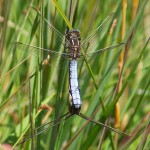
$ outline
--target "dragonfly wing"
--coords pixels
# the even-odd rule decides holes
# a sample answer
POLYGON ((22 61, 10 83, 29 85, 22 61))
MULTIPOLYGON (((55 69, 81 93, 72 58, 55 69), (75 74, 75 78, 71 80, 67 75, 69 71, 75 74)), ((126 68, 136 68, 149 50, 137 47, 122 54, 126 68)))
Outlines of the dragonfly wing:
POLYGON ((91 51, 93 49, 97 49, 97 47, 104 46, 103 44, 103 40, 105 36, 106 37, 108 38, 111 32, 111 29, 115 27, 116 25, 116 19, 113 17, 115 17, 115 13, 111 13, 96 29, 81 43, 82 49, 86 52, 91 51))
POLYGON ((20 42, 15 42, 15 48, 21 50, 26 53, 31 54, 35 56, 38 56, 41 51, 46 55, 47 54, 48 55, 49 54, 53 57, 61 56, 64 57, 68 57, 69 55, 70 54, 55 51, 44 48, 41 48, 37 46, 35 46, 28 44, 20 42))
POLYGON ((71 116, 73 115, 68 112, 67 113, 63 115, 57 119, 54 120, 43 125, 38 127, 31 132, 29 132, 24 135, 23 136, 23 137, 20 143, 19 144, 19 145, 22 144, 27 141, 30 140, 30 139, 35 137, 42 133, 47 131, 48 129, 58 125, 65 121, 67 119, 71 116))
POLYGON ((44 24, 47 28, 46 29, 48 30, 49 34, 51 37, 50 37, 53 41, 53 45, 52 43, 51 41, 51 46, 52 48, 54 44, 55 44, 59 43, 59 45, 63 44, 65 47, 66 42, 68 42, 67 39, 66 40, 64 35, 66 34, 63 34, 52 25, 53 24, 49 22, 43 15, 43 14, 34 7, 30 7, 35 11, 32 13, 39 17, 39 19, 43 19, 44 23, 44 24))
MULTIPOLYGON (((82 52, 81 57, 82 58, 78 59, 79 72, 82 70, 80 69, 87 69, 87 67, 88 67, 86 63, 83 63, 87 61, 89 66, 93 69, 96 67, 94 67, 95 65, 95 61, 97 65, 97 62, 100 62, 97 60, 102 60, 100 59, 104 56, 103 53, 108 51, 117 50, 117 51, 122 50, 125 44, 126 43, 119 43, 121 44, 117 44, 109 47, 103 48, 93 52, 89 53, 85 53, 83 54, 82 52)), ((86 72, 84 71, 83 71, 84 73, 86 72)))
POLYGON ((30 55, 30 54, 35 56, 37 57, 39 56, 39 52, 42 52, 44 56, 48 56, 50 57, 45 59, 49 59, 48 62, 47 64, 52 65, 52 64, 51 62, 61 61, 59 60, 63 57, 64 58, 68 58, 69 56, 69 54, 61 52, 58 52, 51 50, 43 48, 42 48, 28 44, 19 42, 15 42, 15 47, 18 51, 18 49, 25 53, 25 54, 30 55), (49 60, 53 60, 50 62, 49 60))
MULTIPOLYGON (((104 52, 107 51, 118 49, 119 50, 124 47, 125 43, 118 43, 120 44, 116 44, 112 46, 104 48, 102 48, 93 52, 89 53, 85 53, 85 56, 87 59, 92 57, 95 56, 99 55, 104 52)), ((84 55, 80 55, 83 57, 84 57, 84 55)))

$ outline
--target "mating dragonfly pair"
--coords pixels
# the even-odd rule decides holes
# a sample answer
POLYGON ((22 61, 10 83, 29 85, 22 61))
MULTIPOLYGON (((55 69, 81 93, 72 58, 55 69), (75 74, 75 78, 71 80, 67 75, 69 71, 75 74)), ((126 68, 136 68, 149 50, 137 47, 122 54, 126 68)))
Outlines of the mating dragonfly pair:
MULTIPOLYGON (((69 92, 71 96, 71 100, 69 102, 69 111, 65 114, 59 118, 51 122, 46 123, 46 124, 36 128, 32 134, 28 133, 24 135, 24 139, 20 142, 22 143, 31 138, 39 134, 44 131, 50 127, 44 128, 44 126, 50 125, 54 126, 59 124, 68 118, 74 115, 77 115, 81 117, 86 120, 89 120, 89 118, 80 112, 82 103, 78 82, 78 74, 77 70, 78 60, 81 59, 87 59, 92 56, 97 55, 104 51, 109 50, 116 48, 120 49, 124 44, 125 43, 116 44, 116 45, 105 48, 100 49, 96 51, 89 53, 83 53, 82 51, 85 47, 89 49, 90 47, 91 49, 91 42, 94 43, 94 38, 99 31, 102 30, 104 35, 104 29, 108 30, 108 25, 110 26, 113 20, 114 16, 113 14, 109 15, 96 30, 81 43, 81 39, 79 31, 75 29, 67 30, 65 34, 65 38, 63 38, 63 35, 56 29, 44 18, 40 12, 36 10, 37 14, 44 19, 45 23, 49 26, 49 29, 57 35, 67 50, 67 52, 62 52, 64 53, 53 51, 54 50, 45 49, 27 44, 18 42, 16 42, 16 47, 20 49, 27 49, 35 54, 36 53, 40 51, 44 53, 48 53, 48 56, 44 62, 44 64, 48 64, 49 60, 55 58, 55 60, 57 56, 60 57, 67 58, 69 62, 69 92), (56 124, 51 124, 54 123, 56 124)), ((106 125, 100 122, 94 120, 90 118, 90 120, 90 121, 103 126, 120 134, 129 135, 125 133, 106 125)))

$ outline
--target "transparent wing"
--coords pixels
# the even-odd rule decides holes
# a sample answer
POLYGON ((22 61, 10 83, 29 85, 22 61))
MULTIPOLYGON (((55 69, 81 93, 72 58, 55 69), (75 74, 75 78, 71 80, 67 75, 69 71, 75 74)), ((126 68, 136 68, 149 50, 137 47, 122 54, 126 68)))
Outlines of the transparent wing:
POLYGON ((81 59, 78 59, 79 68, 78 68, 79 70, 78 71, 80 75, 82 69, 84 69, 83 73, 84 72, 85 74, 85 69, 87 70, 88 68, 87 63, 88 61, 88 65, 91 67, 92 71, 95 67, 95 66, 98 62, 100 63, 99 59, 100 60, 102 60, 101 57, 102 59, 104 55, 105 58, 104 53, 105 52, 113 52, 110 54, 114 54, 114 55, 118 53, 121 49, 122 50, 125 44, 126 43, 119 43, 121 44, 116 44, 112 46, 107 47, 99 49, 99 50, 89 53, 84 53, 82 50, 81 54, 82 52, 81 57, 81 59), (85 64, 84 61, 87 61, 85 64))
MULTIPOLYGON (((51 23, 41 14, 42 13, 38 11, 35 7, 30 7, 34 10, 32 12, 34 16, 39 17, 39 19, 43 19, 44 23, 44 24, 47 28, 46 29, 48 30, 50 37, 51 41, 52 39, 54 44, 60 43, 59 44, 59 45, 63 44, 64 46, 66 42, 68 42, 64 37, 65 34, 63 34, 55 28, 52 24, 53 23, 51 23)), ((52 43, 51 45, 53 45, 52 43)))
POLYGON ((42 48, 28 44, 20 42, 15 42, 15 48, 21 50, 25 53, 31 54, 38 57, 40 51, 41 52, 42 51, 45 55, 49 55, 48 54, 52 57, 54 57, 54 58, 59 56, 64 57, 69 57, 69 54, 65 53, 61 52, 63 53, 55 51, 43 48, 42 48))
MULTIPOLYGON (((89 51, 89 53, 85 53, 85 57, 88 59, 92 57, 96 56, 106 51, 115 50, 116 49, 120 50, 122 48, 124 48, 122 47, 126 44, 125 43, 121 43, 119 44, 115 44, 115 45, 103 48, 100 49, 90 53, 89 51)), ((84 57, 83 55, 82 57, 84 57)))
MULTIPOLYGON (((68 42, 64 35, 62 34, 48 21, 36 8, 32 7, 32 11, 31 12, 32 18, 36 19, 36 21, 34 22, 38 23, 40 19, 43 19, 44 23, 44 29, 48 29, 46 31, 48 30, 48 39, 45 39, 50 41, 48 45, 50 45, 49 48, 42 48, 28 44, 19 42, 15 42, 15 47, 25 53, 29 55, 31 55, 30 54, 38 57, 39 56, 39 52, 42 52, 45 60, 44 61, 43 63, 48 65, 53 66, 53 63, 54 65, 56 61, 60 61, 62 57, 64 58, 68 58, 68 54, 67 53, 63 53, 65 45, 68 42), (49 62, 49 60, 52 60, 52 62, 49 62)), ((44 38, 46 37, 45 35, 44 38)))
POLYGON ((98 49, 98 50, 102 48, 104 46, 103 44, 103 40, 105 37, 108 38, 111 32, 112 28, 114 28, 115 27, 116 23, 117 22, 113 20, 117 20, 114 18, 115 14, 116 13, 111 13, 96 29, 90 34, 89 35, 81 44, 82 49, 86 52, 92 52, 92 50, 98 49), (115 26, 114 23, 114 21, 115 22, 115 26))
POLYGON ((69 112, 65 114, 60 117, 59 118, 47 123, 43 125, 38 127, 32 131, 27 133, 24 135, 23 136, 22 140, 21 141, 18 145, 22 144, 28 140, 30 140, 30 139, 35 137, 42 133, 47 131, 48 129, 58 125, 63 122, 71 116, 72 116, 69 112))
POLYGON ((16 50, 20 50, 27 55, 33 55, 37 57, 39 57, 39 53, 42 52, 44 57, 45 56, 46 56, 43 60, 43 65, 46 65, 55 66, 56 63, 57 65, 56 60, 57 62, 60 61, 65 61, 63 60, 67 58, 69 61, 69 54, 67 53, 59 52, 47 49, 42 48, 28 44, 19 42, 15 42, 15 46, 16 50))
POLYGON ((109 40, 109 37, 112 32, 117 24, 117 19, 115 17, 115 13, 111 13, 91 34, 88 35, 86 39, 81 42, 81 47, 82 51, 81 58, 86 58, 88 60, 89 64, 92 64, 93 61, 91 61, 92 58, 92 60, 98 59, 99 55, 106 51, 116 50, 117 51, 121 49, 126 44, 124 43, 115 44, 111 46, 105 47, 105 42, 109 40))

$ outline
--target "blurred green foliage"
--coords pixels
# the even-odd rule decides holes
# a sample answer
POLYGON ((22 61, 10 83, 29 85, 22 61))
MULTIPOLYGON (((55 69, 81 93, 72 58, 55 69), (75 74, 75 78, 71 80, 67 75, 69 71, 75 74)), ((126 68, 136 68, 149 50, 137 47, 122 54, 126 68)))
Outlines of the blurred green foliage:
MULTIPOLYGON (((51 59, 52 66, 42 66, 42 62, 46 58, 46 54, 41 51, 33 51, 27 47, 16 48, 15 42, 21 42, 26 43, 43 48, 50 49, 59 52, 65 51, 60 37, 46 25, 45 18, 63 35, 65 34, 66 24, 61 13, 55 7, 53 0, 49 1, 48 0, 42 1, 38 0, 24 1, 16 0, 12 1, 8 0, 1 2, 0 31, 1 31, 0 50, 1 61, 0 70, 0 131, 1 147, 8 145, 20 149, 62 149, 76 134, 79 131, 86 121, 76 116, 71 117, 61 124, 54 127, 50 128, 41 134, 27 141, 23 144, 17 145, 21 140, 23 135, 46 122, 54 120, 67 112, 68 108, 67 106, 69 98, 68 90, 69 83, 68 78, 68 66, 65 60, 62 64, 62 59, 51 59), (44 17, 43 19, 31 6, 35 7, 44 17), (48 108, 39 111, 40 106, 48 108)), ((68 149, 111 149, 137 149, 142 147, 146 150, 150 143, 148 136, 150 106, 149 98, 150 100, 150 62, 149 64, 150 56, 149 51, 150 47, 149 42, 149 24, 150 14, 149 10, 150 4, 148 0, 140 1, 138 10, 134 19, 132 19, 133 5, 130 0, 127 5, 126 28, 125 40, 121 41, 121 12, 122 14, 121 0, 108 0, 104 1, 98 0, 73 0, 70 23, 73 28, 81 30, 81 40, 84 41, 102 22, 107 16, 114 12, 113 19, 116 19, 116 24, 114 28, 110 25, 107 24, 98 30, 92 40, 88 52, 92 52, 98 49, 114 45, 118 43, 130 41, 127 57, 124 63, 124 67, 122 77, 123 83, 121 91, 116 96, 114 93, 119 79, 118 74, 118 60, 122 49, 110 50, 89 59, 88 62, 92 70, 88 69, 85 63, 79 63, 79 82, 81 94, 83 102, 81 112, 90 117, 93 112, 98 108, 102 101, 106 100, 103 106, 93 118, 104 123, 109 118, 109 125, 114 125, 114 103, 120 99, 121 109, 121 125, 120 130, 131 134, 133 137, 127 137, 122 135, 118 135, 118 141, 115 140, 116 133, 108 130, 105 132, 104 128, 93 123, 89 123, 84 129, 73 141, 68 149), (129 38, 134 28, 134 33, 131 41, 129 38), (113 29, 111 35, 109 28, 113 29), (95 75, 92 78, 91 74, 95 75), (111 96, 108 95, 112 92, 111 96)), ((69 18, 70 0, 59 1, 58 4, 67 18, 69 18)))

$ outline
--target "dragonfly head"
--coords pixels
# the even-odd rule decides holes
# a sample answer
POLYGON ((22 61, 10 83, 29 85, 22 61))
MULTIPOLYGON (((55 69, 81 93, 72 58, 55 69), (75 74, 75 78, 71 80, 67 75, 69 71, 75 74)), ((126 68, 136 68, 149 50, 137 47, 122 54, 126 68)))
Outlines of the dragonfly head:
POLYGON ((71 40, 78 39, 76 40, 81 40, 80 35, 80 31, 75 29, 72 29, 68 31, 66 35, 66 37, 69 41, 71 40))

